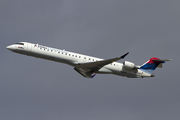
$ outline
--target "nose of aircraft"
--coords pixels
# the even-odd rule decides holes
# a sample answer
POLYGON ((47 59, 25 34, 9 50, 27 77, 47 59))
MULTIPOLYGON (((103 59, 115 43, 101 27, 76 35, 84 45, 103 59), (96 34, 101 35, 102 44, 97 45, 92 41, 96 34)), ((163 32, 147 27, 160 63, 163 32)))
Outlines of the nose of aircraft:
POLYGON ((11 46, 9 46, 5 47, 9 50, 10 50, 11 46))
POLYGON ((14 46, 10 45, 6 47, 8 50, 14 50, 15 49, 14 46))

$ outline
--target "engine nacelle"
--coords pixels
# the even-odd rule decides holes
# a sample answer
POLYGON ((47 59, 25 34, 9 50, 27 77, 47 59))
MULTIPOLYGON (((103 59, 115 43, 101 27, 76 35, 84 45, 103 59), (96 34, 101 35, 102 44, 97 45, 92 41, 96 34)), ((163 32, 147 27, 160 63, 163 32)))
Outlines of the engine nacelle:
POLYGON ((138 67, 133 63, 128 61, 124 61, 123 64, 124 68, 129 69, 138 69, 138 67))

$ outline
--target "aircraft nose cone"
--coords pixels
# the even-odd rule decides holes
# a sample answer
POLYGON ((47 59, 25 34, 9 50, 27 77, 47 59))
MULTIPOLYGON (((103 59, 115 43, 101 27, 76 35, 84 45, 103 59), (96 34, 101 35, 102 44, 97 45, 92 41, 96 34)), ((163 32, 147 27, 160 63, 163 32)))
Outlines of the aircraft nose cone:
POLYGON ((9 51, 11 47, 9 46, 6 47, 9 51))
POLYGON ((9 50, 14 50, 14 48, 11 44, 10 46, 5 47, 9 50))

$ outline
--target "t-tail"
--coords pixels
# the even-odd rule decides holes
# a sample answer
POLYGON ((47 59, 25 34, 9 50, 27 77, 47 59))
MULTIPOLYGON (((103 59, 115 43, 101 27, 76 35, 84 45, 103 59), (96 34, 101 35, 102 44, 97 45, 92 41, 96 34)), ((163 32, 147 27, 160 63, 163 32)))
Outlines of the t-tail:
POLYGON ((166 62, 164 61, 171 61, 173 60, 169 59, 162 60, 158 58, 153 57, 153 58, 150 59, 140 67, 140 70, 147 73, 152 74, 152 73, 157 67, 162 68, 162 64, 166 62))

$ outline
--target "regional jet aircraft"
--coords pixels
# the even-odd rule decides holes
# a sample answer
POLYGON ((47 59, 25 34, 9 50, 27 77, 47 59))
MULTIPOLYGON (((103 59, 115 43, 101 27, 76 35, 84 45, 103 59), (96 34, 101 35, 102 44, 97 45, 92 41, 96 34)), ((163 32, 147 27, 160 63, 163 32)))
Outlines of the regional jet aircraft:
POLYGON ((138 78, 151 77, 155 77, 152 73, 157 67, 162 68, 162 64, 166 61, 171 61, 171 59, 162 60, 154 57, 149 59, 148 61, 141 66, 138 66, 133 63, 128 61, 125 61, 122 63, 115 62, 117 61, 125 58, 125 56, 129 54, 129 52, 119 57, 114 58, 110 59, 102 59, 90 56, 80 54, 76 53, 49 47, 37 44, 34 44, 26 42, 20 42, 9 46, 7 46, 7 49, 17 53, 44 59, 53 61, 67 64, 74 67, 74 68, 78 73, 87 78, 92 78, 97 74, 95 73, 102 74, 112 74, 126 77, 131 78, 138 78))

